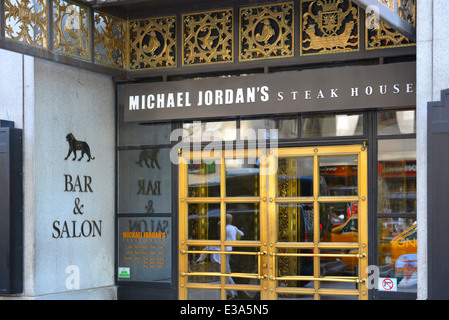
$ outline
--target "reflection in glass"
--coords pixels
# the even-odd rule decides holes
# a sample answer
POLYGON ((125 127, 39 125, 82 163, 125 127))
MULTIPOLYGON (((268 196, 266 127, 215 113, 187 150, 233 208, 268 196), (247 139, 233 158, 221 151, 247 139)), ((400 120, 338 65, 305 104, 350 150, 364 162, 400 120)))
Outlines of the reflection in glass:
POLYGON ((380 277, 393 277, 398 279, 398 291, 407 292, 416 292, 417 288, 417 228, 416 219, 406 218, 382 218, 378 220, 379 252, 379 258, 378 262, 380 270, 380 277))
POLYGON ((124 121, 125 98, 128 96, 124 92, 124 86, 118 85, 117 87, 118 95, 120 97, 118 112, 119 112, 118 119, 118 146, 134 146, 147 145, 166 144, 170 144, 171 127, 171 123, 156 123, 148 124, 128 122, 124 121))
MULTIPOLYGON (((222 254, 218 253, 214 254, 204 253, 202 252, 210 252, 214 251, 219 252, 221 247, 218 245, 216 246, 190 246, 188 250, 191 251, 196 251, 198 252, 188 254, 188 258, 189 272, 194 273, 221 273, 220 263, 222 254)), ((188 282, 207 283, 220 283, 220 277, 216 275, 206 275, 202 274, 200 275, 192 275, 188 277, 188 282)))
POLYGON ((314 295, 312 294, 306 295, 308 294, 301 294, 283 293, 279 293, 278 296, 278 300, 314 300, 314 295))
POLYGON ((243 235, 239 232, 235 233, 237 239, 232 239, 228 235, 226 240, 260 240, 260 216, 259 203, 231 203, 226 205, 226 209, 227 223, 234 226, 240 230, 243 234, 243 235))
POLYGON ((189 288, 188 291, 188 300, 221 300, 221 294, 220 290, 208 289, 197 289, 189 288))
POLYGON ((377 119, 378 127, 378 134, 381 135, 411 134, 416 133, 416 112, 415 108, 410 110, 388 110, 378 111, 378 121, 377 119))
POLYGON ((278 224, 277 228, 278 232, 278 242, 313 242, 313 204, 302 203, 304 204, 279 204, 277 213, 278 219, 277 218, 278 224))
POLYGON ((322 233, 321 236, 322 241, 331 242, 358 242, 358 202, 345 202, 341 203, 337 202, 338 203, 320 203, 320 228, 322 233))
POLYGON ((252 139, 257 138, 258 130, 266 130, 267 135, 270 133, 270 129, 276 129, 276 131, 271 131, 271 136, 265 136, 266 139, 282 139, 297 138, 298 134, 298 121, 296 117, 294 118, 270 118, 260 119, 240 120, 240 139, 244 140, 248 140, 252 139), (275 136, 272 135, 277 132, 275 136))
MULTIPOLYGON (((343 295, 345 296, 339 295, 325 295, 321 294, 320 296, 320 300, 346 300, 344 301, 353 300, 358 300, 359 298, 356 294, 355 296, 349 295, 343 295)), ((346 285, 346 287, 350 287, 347 289, 356 289, 356 287, 354 284, 351 286, 346 285)), ((336 287, 335 285, 334 288, 336 287)))
MULTIPOLYGON (((312 254, 314 249, 289 249, 279 248, 277 254, 277 263, 278 267, 277 270, 278 274, 277 275, 278 277, 299 276, 313 276, 313 264, 314 258, 307 256, 284 256, 281 254, 312 254)), ((284 280, 280 279, 278 285, 282 287, 309 287, 313 288, 313 281, 305 280, 284 280)))
POLYGON ((416 213, 416 139, 401 139, 399 140, 379 140, 378 145, 378 211, 385 213, 416 213))
POLYGON ((171 186, 172 182, 171 178, 172 170, 170 159, 170 148, 155 148, 153 149, 131 150, 119 150, 118 155, 118 211, 121 213, 133 213, 150 214, 171 213, 171 186))
MULTIPOLYGON (((253 253, 255 254, 230 254, 226 255, 227 261, 227 267, 226 272, 231 274, 234 273, 246 274, 250 274, 255 276, 259 274, 258 256, 255 253, 259 252, 261 248, 247 247, 235 247, 231 250, 234 252, 244 252, 253 253)), ((260 281, 261 280, 257 279, 235 276, 230 276, 225 278, 228 284, 237 285, 260 285, 260 281)), ((246 293, 243 291, 229 290, 227 291, 228 295, 227 298, 236 299, 248 299, 248 296, 253 298, 253 299, 257 298, 257 292, 249 291, 251 292, 246 293)))
POLYGON ((220 216, 220 205, 218 204, 198 203, 200 204, 188 204, 188 233, 189 239, 200 240, 220 240, 220 230, 219 226, 220 216))
POLYGON ((191 160, 188 166, 188 197, 220 197, 220 165, 214 159, 206 162, 202 161, 191 160))
POLYGON ((246 158, 242 159, 225 159, 226 169, 226 197, 250 197, 259 196, 260 193, 259 188, 260 181, 259 170, 259 158, 246 158))
POLYGON ((322 114, 320 115, 305 115, 302 120, 303 138, 322 137, 351 136, 363 135, 363 114, 322 114))
MULTIPOLYGON (((226 290, 226 293, 227 299, 231 299, 231 296, 233 300, 260 300, 260 290, 226 290)), ((261 312, 263 312, 264 308, 261 304, 259 308, 257 307, 259 306, 255 305, 256 310, 261 310, 261 312)), ((254 279, 249 280, 258 284, 255 285, 258 285, 259 281, 260 280, 254 279)))
POLYGON ((236 121, 229 121, 207 122, 203 122, 198 121, 191 123, 184 123, 183 127, 185 135, 182 139, 186 142, 214 141, 218 142, 225 141, 231 141, 236 140, 237 129, 236 121))
MULTIPOLYGON (((228 254, 220 253, 222 247, 218 245, 200 246, 190 246, 188 250, 197 252, 188 254, 188 261, 189 267, 191 273, 202 273, 197 275, 189 275, 188 282, 205 283, 220 283, 220 277, 213 273, 224 273, 229 275, 225 277, 227 283, 233 285, 260 285, 259 279, 253 279, 251 275, 255 277, 259 274, 258 256, 257 254, 261 249, 257 247, 226 247, 228 254), (238 274, 250 275, 240 278, 238 274), (225 265, 222 267, 222 261, 225 261, 225 265), (211 273, 209 276, 207 273, 211 273)), ((247 299, 250 298, 254 299, 258 297, 257 292, 249 291, 244 291, 228 290, 229 298, 247 299)))
POLYGON ((309 197, 313 196, 313 157, 300 157, 296 158, 278 158, 277 191, 277 197, 296 197, 300 196, 305 197, 309 197))
POLYGON ((358 194, 358 159, 357 155, 349 155, 345 156, 325 156, 319 157, 319 164, 320 176, 325 179, 325 184, 320 183, 320 195, 324 195, 327 193, 331 196, 350 196, 358 194))
MULTIPOLYGON (((322 257, 320 259, 320 275, 323 276, 355 277, 358 276, 358 258, 355 256, 359 253, 358 249, 329 249, 327 250, 321 250, 321 254, 339 255, 340 256, 322 257)), ((337 288, 348 288, 348 284, 343 284, 339 283, 329 282, 328 287, 337 288)), ((355 288, 355 284, 351 283, 352 288, 355 288)))

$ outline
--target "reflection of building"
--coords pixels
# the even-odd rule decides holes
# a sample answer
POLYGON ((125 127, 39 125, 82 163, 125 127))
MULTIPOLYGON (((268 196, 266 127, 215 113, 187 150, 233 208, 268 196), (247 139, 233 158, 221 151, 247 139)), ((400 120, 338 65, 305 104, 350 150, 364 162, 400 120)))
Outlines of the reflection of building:
MULTIPOLYGON (((434 40, 432 30, 445 30, 441 7, 430 9, 424 1, 315 0, 210 2, 190 0, 174 5, 174 1, 33 1, 1 0, 0 55, 0 120, 11 120, 22 133, 22 156, 23 208, 12 208, 24 221, 13 221, 12 238, 2 237, 19 255, 16 268, 0 278, 1 298, 126 298, 173 299, 205 296, 205 289, 224 300, 229 290, 237 290, 237 297, 277 299, 345 297, 367 299, 432 297, 432 278, 427 276, 435 253, 428 248, 428 238, 437 237, 428 223, 427 164, 427 102, 440 99, 440 91, 448 87, 446 62, 447 40, 443 34, 434 40), (381 275, 396 276, 404 271, 396 262, 406 263, 414 257, 418 287, 409 281, 407 289, 392 293, 366 287, 366 265, 379 266, 381 275), (204 265, 188 268, 199 250, 211 245, 234 248, 230 259, 236 288, 228 285, 225 270, 204 265), (245 238, 230 244, 223 240, 223 216, 232 211, 235 224, 245 229, 245 238), (82 141, 88 143, 95 158, 91 162, 63 160, 70 148, 82 148, 82 141), (194 158, 186 168, 176 162, 191 150, 204 151, 193 155, 201 157, 220 147, 230 152, 207 154, 208 164, 194 158), (375 28, 366 27, 372 15, 364 10, 369 3, 379 6, 380 24, 375 28), (72 191, 64 190, 64 177, 71 175, 80 184, 72 191), (409 229, 417 225, 413 239, 397 240, 409 229), (275 141, 280 154, 261 151, 275 141), (159 278, 145 273, 152 266, 160 266, 159 278), (88 225, 101 227, 101 235, 90 236, 88 225), (69 132, 81 140, 71 146, 65 138, 69 132), (169 247, 159 248, 162 233, 169 247), (357 219, 357 230, 344 228, 357 219), (215 287, 207 281, 197 283, 195 279, 214 279, 215 287), (262 268, 275 261, 273 270, 262 268), (55 226, 64 226, 56 237, 55 226)), ((9 220, 9 212, 2 208, 0 219, 9 220)), ((0 160, 6 153, 0 140, 0 160)), ((2 223, 2 235, 11 231, 2 223)), ((9 251, 2 246, 3 262, 9 251)), ((0 121, 2 127, 12 126, 11 122, 0 121)), ((0 162, 0 170, 7 170, 5 162, 0 162)), ((6 175, 0 175, 0 183, 6 183, 6 175)))

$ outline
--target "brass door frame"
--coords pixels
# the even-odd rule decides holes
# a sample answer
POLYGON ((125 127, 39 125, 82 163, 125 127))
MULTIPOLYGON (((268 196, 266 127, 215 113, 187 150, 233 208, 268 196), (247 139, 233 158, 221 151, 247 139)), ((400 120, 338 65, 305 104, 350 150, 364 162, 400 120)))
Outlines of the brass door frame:
MULTIPOLYGON (((358 296, 359 299, 368 299, 368 292, 366 284, 368 261, 368 216, 367 151, 365 146, 359 145, 349 146, 328 146, 301 148, 281 148, 275 157, 313 157, 314 164, 313 181, 313 197, 302 197, 303 202, 313 203, 314 217, 319 217, 319 203, 342 202, 358 202, 358 243, 342 243, 320 242, 320 230, 319 219, 315 218, 313 228, 314 237, 313 242, 295 243, 277 243, 276 227, 268 229, 270 241, 266 249, 271 260, 269 266, 275 270, 270 272, 268 285, 269 299, 276 299, 278 294, 304 294, 313 295, 315 299, 319 299, 321 295, 358 296), (319 196, 319 166, 318 159, 322 156, 335 156, 339 155, 357 155, 358 169, 358 194, 354 196, 319 196), (359 272, 358 277, 320 277, 320 266, 319 259, 323 257, 342 257, 344 256, 358 259, 359 272), (277 265, 276 260, 277 256, 294 256, 313 257, 313 276, 293 276, 281 277, 277 276, 277 265), (347 282, 357 284, 358 289, 350 290, 326 289, 320 287, 320 283, 325 281, 336 282, 347 282), (280 287, 277 282, 284 280, 302 280, 313 281, 313 288, 292 288, 280 287), (324 254, 319 251, 327 249, 339 249, 358 250, 356 254, 324 254), (306 249, 313 250, 313 253, 278 253, 277 249, 306 249)), ((269 191, 268 210, 270 225, 278 226, 276 218, 277 213, 276 204, 298 203, 298 198, 276 198, 276 187, 271 187, 269 191)), ((270 174, 268 186, 276 186, 276 174, 270 174)), ((276 161, 269 161, 269 165, 275 165, 276 161)), ((277 168, 270 168, 271 173, 277 168)))
MULTIPOLYGON (((226 299, 226 290, 237 290, 260 291, 260 299, 277 299, 279 294, 306 294, 318 299, 323 295, 355 296, 361 299, 368 299, 368 291, 366 285, 368 258, 368 215, 367 154, 366 147, 361 145, 333 146, 286 148, 259 154, 257 150, 238 150, 231 152, 211 152, 206 159, 220 161, 220 197, 188 197, 187 160, 204 158, 205 154, 198 152, 192 152, 187 155, 180 154, 179 179, 179 299, 188 300, 187 289, 213 289, 220 290, 221 299, 226 299), (358 202, 358 243, 342 243, 320 242, 319 220, 314 218, 314 242, 295 243, 277 242, 277 204, 298 203, 298 199, 314 204, 314 216, 319 218, 318 203, 335 202, 358 202), (188 240, 188 204, 203 203, 220 204, 220 220, 225 221, 226 212, 225 203, 259 203, 260 217, 260 240, 252 241, 188 240), (357 155, 358 167, 358 194, 354 196, 319 196, 319 170, 318 157, 335 155, 357 155), (188 247, 193 245, 200 246, 215 245, 221 248, 219 252, 223 262, 228 251, 225 246, 258 248, 255 252, 231 252, 231 254, 257 255, 258 273, 226 273, 225 263, 220 265, 220 272, 188 272, 188 253, 213 253, 206 251, 191 251, 188 247), (277 158, 300 157, 313 157, 314 161, 313 197, 303 198, 276 198, 277 158), (259 189, 259 197, 225 197, 226 170, 225 159, 260 156, 260 172, 268 172, 267 176, 260 174, 259 189), (355 254, 338 254, 339 258, 344 256, 358 259, 358 277, 320 277, 320 258, 336 256, 332 254, 324 254, 319 251, 327 249, 340 249, 357 250, 355 254), (279 256, 304 256, 313 257, 313 276, 298 276, 278 277, 277 260, 279 256), (319 286, 324 281, 354 283, 354 290, 325 289, 319 286), (219 276, 220 284, 188 283, 188 276, 207 276, 219 276), (313 282, 313 288, 290 287, 282 287, 277 284, 284 280, 305 280, 313 282), (226 277, 235 277, 256 279, 261 285, 233 285, 226 283, 226 277), (309 249, 314 253, 280 253, 277 249, 309 249)), ((220 225, 221 240, 225 238, 225 224, 220 225)))

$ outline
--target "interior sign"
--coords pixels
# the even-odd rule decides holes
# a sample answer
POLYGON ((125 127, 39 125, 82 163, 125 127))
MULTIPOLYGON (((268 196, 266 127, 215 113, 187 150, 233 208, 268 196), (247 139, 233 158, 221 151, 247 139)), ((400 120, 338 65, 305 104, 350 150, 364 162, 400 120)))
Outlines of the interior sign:
POLYGON ((415 67, 414 63, 399 63, 384 65, 324 68, 315 70, 294 71, 233 77, 200 79, 168 82, 131 84, 124 84, 124 95, 119 97, 124 107, 124 120, 130 122, 144 122, 225 117, 247 115, 262 115, 303 112, 348 110, 384 107, 404 107, 416 104, 415 84, 416 82, 415 67))
POLYGON ((389 291, 396 292, 397 290, 397 278, 379 278, 378 281, 378 287, 379 291, 389 291))

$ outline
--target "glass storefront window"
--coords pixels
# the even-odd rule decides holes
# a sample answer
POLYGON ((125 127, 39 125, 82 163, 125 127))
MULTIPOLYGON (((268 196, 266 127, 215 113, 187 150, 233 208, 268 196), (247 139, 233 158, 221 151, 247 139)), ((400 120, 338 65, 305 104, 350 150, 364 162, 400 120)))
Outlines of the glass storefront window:
POLYGON ((379 261, 379 277, 396 278, 398 283, 397 286, 399 292, 416 292, 417 288, 417 228, 416 219, 412 218, 380 218, 378 221, 379 261))
MULTIPOLYGON (((120 101, 118 109, 119 114, 118 117, 118 137, 117 141, 119 146, 134 146, 147 145, 170 144, 171 124, 169 123, 154 123, 152 124, 144 123, 124 122, 124 106, 123 101, 120 101)), ((119 95, 122 92, 123 88, 122 86, 118 86, 119 95)))
POLYGON ((416 293, 417 289, 417 234, 416 211, 416 139, 395 139, 391 140, 378 140, 378 215, 378 256, 379 276, 383 278, 397 278, 397 292, 408 293, 416 293))
POLYGON ((355 113, 353 114, 329 114, 311 115, 307 115, 302 118, 302 135, 304 138, 325 137, 353 136, 362 135, 363 133, 363 114, 359 113, 355 113))
POLYGON ((378 212, 383 213, 416 213, 416 139, 396 139, 394 140, 379 140, 378 147, 378 212))
POLYGON ((171 194, 172 196, 170 148, 153 148, 152 149, 132 150, 121 150, 118 154, 118 213, 135 214, 167 214, 171 213, 171 194))
MULTIPOLYGON (((298 121, 296 117, 294 118, 274 118, 258 119, 240 120, 240 140, 250 140, 254 132, 257 134, 259 130, 266 130, 266 138, 277 139, 288 139, 297 138, 298 134, 298 121), (271 129, 275 129, 277 133, 276 136, 269 137, 268 135, 271 129)), ((260 138, 261 137, 256 137, 252 139, 260 138)))
POLYGON ((377 127, 379 135, 385 135, 408 134, 412 134, 416 133, 416 110, 415 109, 411 110, 384 110, 378 112, 377 127))
POLYGON ((197 121, 190 123, 184 123, 183 125, 184 133, 186 134, 183 138, 185 142, 191 142, 223 141, 231 141, 236 140, 237 134, 237 126, 236 121, 232 121, 202 122, 197 121))
POLYGON ((172 221, 171 217, 134 217, 130 216, 118 218, 118 225, 118 280, 123 281, 136 281, 166 283, 170 283, 172 280, 171 276, 172 264, 172 221))

